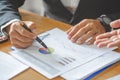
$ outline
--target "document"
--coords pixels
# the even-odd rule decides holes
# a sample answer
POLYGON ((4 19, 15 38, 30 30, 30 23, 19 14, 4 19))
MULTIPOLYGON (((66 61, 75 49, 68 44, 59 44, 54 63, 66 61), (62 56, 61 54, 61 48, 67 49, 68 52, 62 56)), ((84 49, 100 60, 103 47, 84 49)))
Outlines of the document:
POLYGON ((78 45, 74 43, 73 43, 67 38, 67 34, 63 31, 57 28, 56 28, 49 31, 45 32, 44 33, 39 35, 38 38, 39 36, 48 47, 50 52, 50 53, 47 51, 40 45, 35 41, 33 45, 26 49, 15 49, 15 51, 12 51, 11 54, 12 55, 24 63, 25 63, 33 68, 37 71, 41 73, 48 78, 51 79, 70 70, 86 63, 104 54, 107 54, 105 53, 112 50, 115 48, 109 48, 111 49, 105 48, 97 48, 97 47, 93 45, 89 45, 89 46, 84 44, 82 45, 78 45))
POLYGON ((13 77, 20 73, 21 72, 27 69, 28 67, 28 66, 16 60, 16 59, 9 55, 5 53, 0 51, 0 80, 8 80, 13 77))
POLYGON ((106 80, 120 80, 120 74, 118 75, 117 75, 106 80))
MULTIPOLYGON (((110 51, 101 56, 89 62, 74 69, 62 74, 61 77, 62 77, 66 80, 83 80, 95 72, 100 70, 105 67, 114 63, 120 60, 120 53, 114 52, 115 51, 110 51), (71 75, 73 76, 70 76, 71 75)), ((110 80, 119 80, 120 78, 118 79, 107 79, 110 80)))

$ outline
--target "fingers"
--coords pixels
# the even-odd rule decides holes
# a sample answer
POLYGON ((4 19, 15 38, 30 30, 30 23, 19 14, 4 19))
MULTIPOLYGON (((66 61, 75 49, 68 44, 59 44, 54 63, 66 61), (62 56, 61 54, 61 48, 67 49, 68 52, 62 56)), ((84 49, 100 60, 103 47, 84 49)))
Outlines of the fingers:
POLYGON ((73 27, 72 27, 65 32, 67 33, 68 35, 71 31, 73 27))
POLYGON ((67 35, 68 33, 68 37, 70 40, 73 35, 74 37, 74 33, 75 35, 77 31, 78 32, 81 28, 85 26, 88 21, 86 19, 82 21, 73 27, 69 30, 68 29, 67 35))
POLYGON ((112 36, 117 34, 117 33, 116 29, 115 31, 105 33, 97 36, 96 39, 96 40, 106 38, 108 38, 112 36))
MULTIPOLYGON (((22 36, 23 36, 33 39, 35 38, 35 34, 32 33, 23 28, 21 24, 18 22, 16 22, 12 24, 11 27, 10 33, 15 31, 21 35, 22 36)), ((31 23, 31 22, 30 21, 30 23, 31 23)), ((28 22, 28 24, 29 24, 29 23, 28 22)), ((30 26, 29 25, 29 27, 30 27, 30 26)))
POLYGON ((87 45, 93 44, 96 38, 96 36, 99 34, 96 34, 92 37, 91 37, 87 43, 87 45))
POLYGON ((118 46, 120 45, 120 39, 117 40, 108 44, 107 46, 108 48, 118 46))
POLYGON ((98 41, 100 42, 96 43, 97 47, 101 48, 106 46, 107 48, 114 47, 120 45, 120 39, 118 39, 114 41, 110 39, 105 39, 107 40, 100 40, 98 41))
POLYGON ((118 30, 120 29, 116 30, 102 34, 96 37, 96 41, 93 43, 98 46, 96 47, 101 47, 99 48, 104 47, 105 47, 105 46, 109 48, 111 47, 120 45, 119 41, 120 39, 120 30, 118 30))
POLYGON ((11 33, 10 31, 10 35, 13 35, 11 36, 10 37, 10 41, 11 40, 15 39, 20 41, 21 42, 30 42, 34 40, 35 39, 31 39, 27 37, 23 36, 22 36, 17 32, 16 31, 12 31, 11 33))
MULTIPOLYGON (((78 39, 81 38, 83 35, 85 35, 86 33, 90 31, 90 27, 88 27, 89 25, 87 25, 79 30, 79 31, 77 31, 77 33, 72 36, 70 40, 71 40, 72 42, 76 42, 78 39)), ((88 38, 88 36, 85 37, 88 38)), ((83 41, 83 40, 82 40, 83 41)), ((82 43, 83 43, 83 42, 82 43)))
POLYGON ((108 40, 108 38, 102 38, 104 39, 99 39, 94 42, 94 45, 98 45, 100 43, 108 40))
MULTIPOLYGON (((19 22, 15 22, 11 24, 10 27, 9 36, 10 34, 10 40, 12 45, 18 48, 26 48, 31 45, 35 38, 36 38, 36 34, 34 33, 32 33, 23 28, 21 24, 19 22)), ((32 24, 34 22, 26 21, 28 22, 23 22, 32 30, 30 31, 35 31, 36 27, 32 24)))
POLYGON ((37 31, 35 23, 34 23, 30 21, 22 21, 30 28, 28 29, 32 29, 30 30, 35 34, 37 34, 37 31))
POLYGON ((71 41, 77 43, 77 44, 81 44, 85 42, 87 42, 88 45, 93 43, 95 40, 96 36, 100 34, 105 32, 105 30, 103 26, 101 25, 99 21, 90 19, 86 19, 82 21, 82 24, 81 22, 75 26, 71 28, 67 31, 68 37, 71 41))
POLYGON ((113 28, 119 28, 120 26, 120 19, 116 20, 110 23, 110 26, 113 28))
POLYGON ((105 47, 106 46, 112 42, 112 40, 107 39, 104 39, 100 40, 95 43, 97 46, 97 47, 102 48, 100 47, 105 47))
POLYGON ((105 47, 105 46, 109 48, 112 47, 120 45, 120 35, 116 34, 118 35, 112 35, 109 37, 98 39, 93 43, 96 45, 98 46, 96 47, 102 48, 100 47, 105 47))
POLYGON ((15 38, 15 40, 14 38, 11 42, 11 44, 17 48, 26 48, 32 44, 31 42, 24 42, 20 41, 15 38))

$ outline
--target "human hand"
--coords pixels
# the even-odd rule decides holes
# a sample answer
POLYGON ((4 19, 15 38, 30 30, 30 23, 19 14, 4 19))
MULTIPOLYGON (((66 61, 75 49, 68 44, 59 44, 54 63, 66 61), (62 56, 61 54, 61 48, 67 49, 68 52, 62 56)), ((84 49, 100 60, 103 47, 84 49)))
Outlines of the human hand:
POLYGON ((15 22, 10 25, 8 25, 10 26, 6 28, 7 32, 9 33, 10 39, 12 45, 18 48, 26 48, 30 46, 36 37, 36 28, 34 23, 30 21, 24 21, 25 24, 30 28, 33 33, 32 33, 28 31, 23 28, 20 22, 15 22))
POLYGON ((4 42, 8 40, 8 37, 4 35, 0 35, 0 43, 4 42))
POLYGON ((110 23, 110 26, 113 28, 120 28, 120 19, 117 20, 113 21, 110 23))
MULTIPOLYGON (((98 46, 96 47, 103 47, 107 46, 108 48, 116 46, 119 46, 120 44, 120 29, 119 29, 117 30, 116 30, 102 34, 96 37, 96 40, 94 44, 98 46)), ((110 23, 110 25, 112 28, 116 28, 120 27, 120 19, 118 20, 116 20, 110 23)))
POLYGON ((82 20, 80 23, 79 23, 73 27, 72 27, 65 32, 68 34, 68 38, 73 42, 78 43, 76 44, 81 44, 87 41, 88 46, 89 45, 92 44, 95 40, 96 36, 100 34, 105 32, 105 30, 103 26, 101 24, 99 20, 87 19, 82 20))

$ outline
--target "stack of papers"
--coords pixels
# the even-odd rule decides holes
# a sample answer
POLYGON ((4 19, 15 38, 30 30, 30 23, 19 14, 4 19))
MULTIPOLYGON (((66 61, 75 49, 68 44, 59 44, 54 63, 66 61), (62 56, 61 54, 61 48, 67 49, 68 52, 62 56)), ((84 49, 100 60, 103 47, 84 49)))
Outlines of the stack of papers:
MULTIPOLYGON (((94 60, 87 63, 74 69, 63 74, 60 76, 67 80, 83 80, 95 72, 96 72, 107 66, 112 64, 120 60, 120 54, 116 52, 112 51, 110 51, 105 54, 95 59, 94 60), (75 73, 75 75, 72 75, 73 74, 75 73), (70 76, 71 74, 72 76, 70 76)), ((118 80, 117 78, 116 80, 118 80)))
MULTIPOLYGON (((34 44, 28 48, 26 49, 15 49, 15 51, 12 51, 11 54, 12 55, 16 58, 23 62, 24 63, 28 65, 37 71, 41 73, 48 78, 51 79, 57 76, 61 75, 66 79, 67 79, 72 72, 72 75, 77 72, 75 71, 75 72, 73 71, 79 69, 81 73, 79 75, 79 72, 77 71, 78 74, 77 74, 74 75, 72 80, 74 80, 74 77, 81 79, 93 72, 100 69, 101 68, 111 63, 111 60, 103 61, 103 65, 101 62, 101 65, 97 64, 96 66, 96 62, 100 62, 98 61, 101 60, 101 55, 102 57, 105 53, 106 54, 109 56, 107 57, 111 57, 107 52, 109 52, 113 50, 115 48, 97 48, 96 46, 92 45, 89 46, 84 44, 82 45, 78 45, 74 43, 71 42, 67 37, 66 33, 61 30, 57 28, 56 28, 39 35, 39 36, 46 44, 47 45, 51 52, 49 55, 48 51, 47 53, 44 48, 36 42, 34 42, 34 44), (91 68, 87 68, 92 66, 89 65, 91 64, 96 67, 94 67, 89 70, 91 68), (100 59, 97 60, 97 58, 100 58, 100 59), (85 70, 87 72, 84 72, 85 70), (83 74, 84 73, 84 76, 83 74), (81 77, 78 77, 79 76, 81 77)), ((114 61, 112 61, 112 62, 116 62, 118 59, 118 57, 115 57, 114 61)), ((114 54, 118 56, 118 54, 116 53, 114 54)), ((114 51, 111 55, 113 55, 114 51)), ((106 59, 106 56, 105 57, 106 59)), ((119 57, 120 59, 120 56, 119 57)))
POLYGON ((29 67, 24 64, 16 60, 16 59, 9 55, 5 53, 0 51, 0 80, 8 80, 16 75, 21 72, 27 69, 29 67))

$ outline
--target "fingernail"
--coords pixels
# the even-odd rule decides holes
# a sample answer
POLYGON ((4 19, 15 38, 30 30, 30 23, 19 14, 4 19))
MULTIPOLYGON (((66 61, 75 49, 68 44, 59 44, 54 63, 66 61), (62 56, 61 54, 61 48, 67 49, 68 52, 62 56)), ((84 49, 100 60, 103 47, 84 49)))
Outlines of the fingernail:
POLYGON ((97 45, 98 48, 101 48, 103 46, 97 45))
POLYGON ((71 39, 71 40, 74 44, 75 40, 75 39, 71 39))
POLYGON ((82 44, 82 42, 80 41, 75 42, 78 44, 82 44))
POLYGON ((37 30, 35 29, 31 31, 33 31, 33 33, 37 34, 37 30))
POLYGON ((111 46, 109 45, 107 45, 107 48, 111 48, 111 46))
POLYGON ((36 39, 37 36, 34 36, 33 39, 36 39))
POLYGON ((85 43, 88 45, 90 45, 90 43, 85 43))
POLYGON ((71 36, 68 36, 68 39, 71 39, 71 36))
POLYGON ((87 45, 90 45, 91 43, 92 42, 87 42, 87 45))

